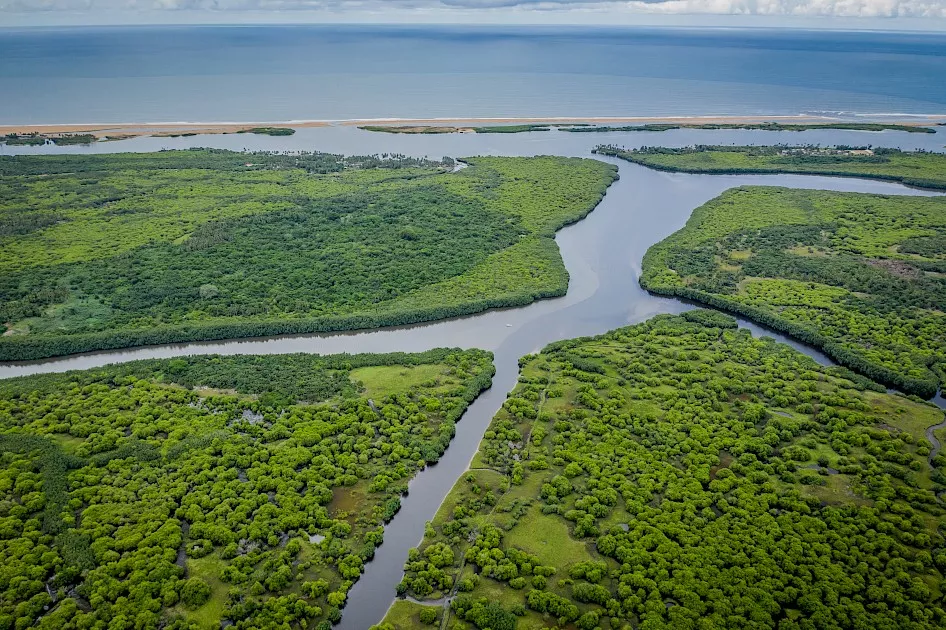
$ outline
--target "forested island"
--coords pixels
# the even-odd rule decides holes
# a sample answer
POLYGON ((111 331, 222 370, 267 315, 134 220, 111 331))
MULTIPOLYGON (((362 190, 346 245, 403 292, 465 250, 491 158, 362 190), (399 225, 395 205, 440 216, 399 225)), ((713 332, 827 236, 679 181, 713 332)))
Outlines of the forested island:
POLYGON ((826 368, 787 346, 737 329, 732 317, 698 309, 679 316, 665 315, 600 336, 558 342, 520 361, 520 381, 490 425, 468 472, 460 479, 426 530, 421 546, 411 551, 397 593, 422 601, 398 600, 376 630, 424 628, 523 630, 564 627, 582 630, 629 628, 941 628, 946 622, 943 577, 946 567, 940 494, 946 487, 946 458, 931 451, 923 430, 944 420, 942 411, 927 403, 893 394, 844 368, 826 368))
POLYGON ((744 315, 821 348, 838 361, 874 379, 927 398, 946 382, 946 199, 940 197, 908 197, 762 187, 743 187, 730 190, 695 210, 684 228, 651 248, 644 257, 640 285, 653 292, 695 300, 744 315))
POLYGON ((100 369, 0 380, 0 628, 111 628, 220 629, 222 620, 236 628, 330 628, 340 617, 348 591, 383 540, 383 526, 399 509, 401 497, 414 473, 439 459, 455 433, 454 425, 471 401, 490 384, 494 370, 489 352, 441 348, 421 354, 354 355, 198 356, 131 362, 100 369))
POLYGON ((793 123, 763 122, 761 123, 654 123, 634 125, 614 126, 595 126, 591 125, 566 127, 561 130, 572 132, 614 132, 637 131, 658 132, 679 129, 723 130, 803 131, 818 130, 844 130, 877 132, 890 130, 911 133, 936 133, 935 128, 918 125, 910 125, 890 123, 858 123, 842 122, 820 123, 793 123))
POLYGON ((920 151, 910 152, 897 149, 846 146, 824 147, 815 145, 793 146, 734 146, 700 145, 681 148, 649 147, 626 149, 611 145, 595 147, 595 153, 619 158, 656 169, 674 172, 720 174, 734 174, 797 173, 818 175, 859 177, 900 182, 906 185, 934 189, 946 189, 946 154, 920 151))
POLYGON ((555 128, 562 131, 579 133, 639 131, 657 132, 681 129, 726 130, 803 131, 825 129, 878 132, 887 130, 911 133, 936 133, 935 129, 927 126, 890 123, 855 123, 851 122, 795 123, 765 122, 758 123, 744 122, 725 123, 714 122, 710 123, 650 123, 627 125, 598 125, 587 123, 532 123, 477 126, 435 125, 368 125, 358 126, 362 130, 386 133, 405 134, 493 133, 520 133, 536 131, 549 131, 555 128))
POLYGON ((280 136, 290 136, 295 134, 295 129, 287 127, 255 127, 239 131, 236 133, 247 133, 259 135, 280 136))
POLYGON ((516 305, 566 293, 569 278, 553 238, 556 230, 587 215, 601 199, 618 169, 596 160, 558 157, 467 159, 468 168, 454 171, 452 158, 439 162, 395 156, 343 156, 314 153, 248 153, 201 149, 138 154, 10 156, 0 158, 0 320, 7 328, 0 340, 0 360, 32 359, 98 349, 184 341, 365 328, 425 321, 516 305))
POLYGON ((61 146, 78 145, 86 145, 94 142, 98 139, 93 134, 85 133, 48 134, 32 133, 18 134, 13 133, 0 136, 0 144, 5 144, 13 146, 41 146, 49 143, 61 146))

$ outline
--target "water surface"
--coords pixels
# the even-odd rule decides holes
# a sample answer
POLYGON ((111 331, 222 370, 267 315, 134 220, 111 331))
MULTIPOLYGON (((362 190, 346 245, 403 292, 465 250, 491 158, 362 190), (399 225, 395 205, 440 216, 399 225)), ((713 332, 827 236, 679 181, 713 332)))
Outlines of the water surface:
POLYGON ((946 114, 946 35, 934 34, 748 29, 725 29, 406 26, 188 26, 0 29, 0 124, 164 121, 268 121, 402 117, 757 115, 813 112, 946 114))

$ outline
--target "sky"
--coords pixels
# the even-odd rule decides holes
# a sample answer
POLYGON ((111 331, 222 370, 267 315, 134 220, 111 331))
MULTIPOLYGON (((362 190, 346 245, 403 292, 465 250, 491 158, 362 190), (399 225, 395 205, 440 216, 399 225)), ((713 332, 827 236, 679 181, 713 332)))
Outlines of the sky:
POLYGON ((702 26, 725 27, 776 27, 946 31, 946 0, 0 0, 0 26, 32 26, 86 24, 330 23, 576 24, 702 26))

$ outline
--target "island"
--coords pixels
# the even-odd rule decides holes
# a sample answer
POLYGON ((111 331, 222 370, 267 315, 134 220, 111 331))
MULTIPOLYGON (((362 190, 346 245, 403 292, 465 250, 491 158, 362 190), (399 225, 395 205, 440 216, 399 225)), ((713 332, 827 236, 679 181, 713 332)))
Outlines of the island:
POLYGON ((733 146, 699 145, 681 148, 645 147, 630 150, 610 145, 600 145, 593 150, 597 154, 616 157, 659 170, 690 173, 731 174, 799 173, 803 174, 858 177, 894 181, 910 186, 942 190, 946 188, 946 154, 920 151, 902 151, 898 149, 855 146, 822 147, 815 145, 793 146, 733 146))
POLYGON ((522 133, 540 131, 549 131, 553 128, 585 127, 585 123, 526 123, 522 124, 510 124, 479 126, 424 125, 362 125, 357 128, 368 131, 397 134, 441 134, 464 133, 522 133))
POLYGON ((746 122, 663 122, 626 125, 597 125, 589 123, 532 123, 477 126, 429 125, 362 125, 359 129, 377 132, 400 134, 498 133, 520 133, 538 131, 549 131, 554 128, 567 132, 589 133, 600 132, 659 132, 680 129, 789 131, 805 131, 822 129, 877 132, 890 130, 911 133, 936 133, 936 129, 921 124, 833 122, 790 123, 774 122, 746 122))
POLYGON ((632 132, 636 131, 659 132, 680 129, 727 130, 799 131, 822 130, 841 130, 874 132, 887 131, 898 131, 910 133, 936 133, 936 129, 922 124, 881 123, 829 122, 795 123, 767 122, 734 122, 730 123, 720 122, 710 123, 654 123, 618 126, 596 125, 574 126, 561 129, 570 132, 632 132))
POLYGON ((98 369, 0 380, 0 558, 3 568, 0 627, 45 629, 138 627, 193 630, 301 627, 328 630, 340 619, 348 591, 383 540, 383 527, 400 508, 400 499, 414 473, 439 459, 454 435, 455 424, 471 401, 492 382, 492 354, 476 350, 441 349, 419 354, 352 355, 200 356, 130 362, 98 369))
POLYGON ((247 133, 259 135, 280 136, 292 136, 297 131, 293 128, 287 127, 253 127, 248 129, 238 131, 237 133, 247 133))
MULTIPOLYGON (((59 146, 80 145, 87 145, 100 141, 122 140, 144 134, 137 132, 120 131, 112 134, 95 132, 96 133, 58 133, 46 131, 42 132, 10 133, 0 136, 0 143, 12 146, 41 146, 47 144, 54 144, 59 146)), ((252 127, 246 128, 237 127, 220 130, 202 130, 201 133, 218 133, 222 134, 235 133, 242 134, 247 133, 260 135, 281 136, 291 136, 297 131, 293 128, 287 127, 252 127)), ((199 135, 197 131, 161 131, 151 134, 157 137, 186 137, 199 135)))
POLYGON ((88 133, 65 133, 57 134, 32 132, 33 133, 12 133, 0 136, 0 144, 4 144, 12 146, 41 146, 47 144, 53 144, 61 146, 78 145, 87 145, 97 141, 98 139, 95 135, 88 133))
POLYGON ((426 531, 421 546, 411 550, 397 592, 402 595, 375 630, 435 628, 511 630, 624 628, 849 627, 934 629, 946 624, 943 595, 946 560, 941 522, 946 512, 938 495, 946 489, 946 459, 923 438, 927 427, 942 427, 943 412, 930 404, 893 394, 842 367, 824 367, 792 348, 738 329, 731 316, 697 309, 678 316, 665 315, 599 336, 560 341, 520 360, 519 383, 494 418, 469 469, 455 485, 426 531))
POLYGON ((555 157, 515 158, 474 157, 459 170, 451 158, 436 162, 398 156, 343 156, 315 153, 238 152, 202 149, 102 155, 7 156, 0 158, 4 186, 0 196, 0 320, 6 327, 0 339, 0 360, 34 359, 92 350, 185 341, 344 330, 416 323, 528 303, 567 292, 568 275, 554 240, 555 231, 588 215, 616 177, 616 167, 597 160, 555 157))

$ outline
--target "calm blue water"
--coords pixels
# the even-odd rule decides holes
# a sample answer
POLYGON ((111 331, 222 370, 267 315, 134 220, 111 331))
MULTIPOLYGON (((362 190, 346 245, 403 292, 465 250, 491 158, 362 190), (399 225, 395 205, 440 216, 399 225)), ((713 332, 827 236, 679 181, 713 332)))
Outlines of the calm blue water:
POLYGON ((946 35, 756 30, 602 29, 462 27, 256 26, 252 27, 160 27, 0 30, 0 123, 203 121, 258 121, 392 117, 597 116, 749 114, 792 114, 814 112, 946 114, 946 35))

